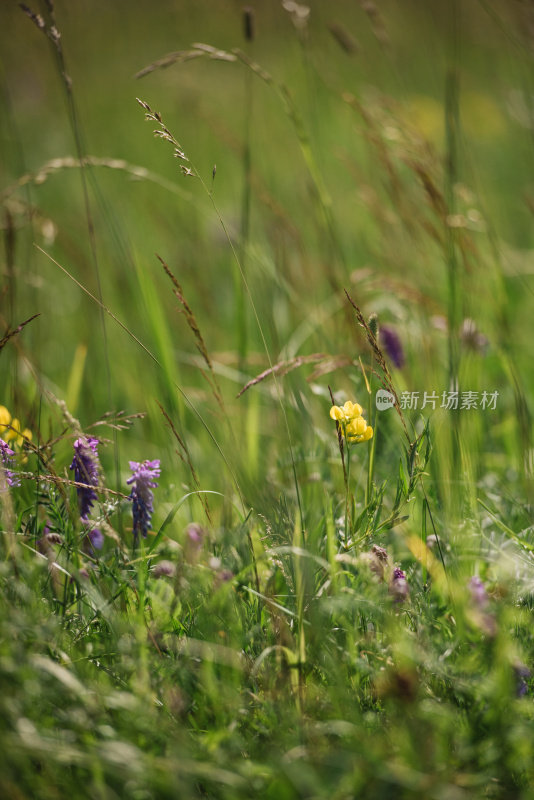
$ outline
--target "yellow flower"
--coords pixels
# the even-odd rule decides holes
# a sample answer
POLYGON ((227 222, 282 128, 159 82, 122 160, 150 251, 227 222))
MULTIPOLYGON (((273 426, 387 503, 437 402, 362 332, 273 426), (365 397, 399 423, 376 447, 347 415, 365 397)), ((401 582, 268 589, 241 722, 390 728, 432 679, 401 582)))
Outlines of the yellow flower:
POLYGON ((368 441, 373 437, 374 432, 372 426, 366 425, 364 432, 360 435, 352 436, 352 438, 349 434, 349 441, 355 443, 359 443, 363 442, 368 441))
POLYGON ((341 407, 333 405, 330 410, 330 417, 334 420, 339 421, 337 422, 345 421, 345 416, 342 408, 341 407))
POLYGON ((362 416, 363 409, 358 403, 354 403, 351 401, 347 401, 343 407, 344 412, 347 418, 352 420, 362 416))
POLYGON ((19 443, 20 433, 20 424, 19 419, 13 418, 10 424, 10 428, 6 432, 3 437, 6 442, 16 438, 17 444, 19 443))
MULTIPOLYGON (((8 409, 4 406, 0 405, 0 436, 7 442, 11 442, 19 451, 25 442, 32 440, 32 432, 27 428, 21 431, 21 422, 16 418, 12 418, 8 409)), ((23 461, 28 460, 24 457, 23 461)))
POLYGON ((353 419, 346 427, 346 432, 348 436, 358 436, 363 435, 367 427, 367 424, 365 420, 362 416, 360 416, 353 419))
POLYGON ((32 431, 27 428, 22 431, 22 439, 30 441, 32 440, 33 436, 32 431))
POLYGON ((371 439, 373 435, 373 428, 369 426, 363 416, 363 409, 359 404, 348 401, 341 407, 336 405, 332 406, 329 413, 331 418, 341 425, 348 442, 353 443, 358 443, 367 441, 371 439))
POLYGON ((363 412, 362 407, 358 404, 351 401, 347 401, 342 408, 334 405, 330 410, 330 417, 338 421, 347 423, 361 416, 363 412))
POLYGON ((7 428, 7 427, 11 422, 11 415, 6 407, 0 405, 0 436, 3 436, 4 432, 7 428))

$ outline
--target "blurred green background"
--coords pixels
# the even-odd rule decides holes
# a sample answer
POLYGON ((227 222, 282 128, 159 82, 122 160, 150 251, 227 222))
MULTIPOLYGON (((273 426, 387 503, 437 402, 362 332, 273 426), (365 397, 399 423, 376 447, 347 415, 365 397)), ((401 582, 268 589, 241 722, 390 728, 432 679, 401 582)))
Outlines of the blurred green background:
MULTIPOLYGON (((356 325, 349 326, 343 287, 349 290, 366 315, 375 311, 399 331, 409 359, 396 378, 399 390, 440 392, 449 388, 446 319, 450 313, 448 239, 453 229, 458 263, 453 314, 458 325, 470 318, 489 343, 483 354, 462 342, 460 377, 462 389, 501 391, 498 415, 480 414, 469 423, 470 446, 490 453, 488 464, 520 470, 530 456, 528 399, 532 390, 532 103, 532 11, 523 3, 359 2, 250 4, 255 39, 245 38, 242 2, 83 2, 54 4, 75 110, 75 125, 52 44, 15 3, 4 2, 0 11, 2 112, 1 125, 5 252, 2 302, 4 322, 13 326, 37 311, 40 315, 2 356, 4 403, 26 406, 20 412, 35 428, 41 391, 28 363, 86 425, 108 410, 150 411, 148 421, 136 429, 138 456, 152 457, 154 445, 174 451, 155 398, 189 431, 196 458, 206 462, 210 478, 213 455, 205 431, 175 388, 179 383, 216 433, 225 427, 208 386, 199 374, 194 340, 155 254, 163 257, 181 284, 201 329, 250 471, 260 473, 288 443, 275 390, 265 382, 236 403, 233 398, 248 379, 280 360, 318 352, 354 358, 368 352, 356 325), (197 58, 133 78, 147 64, 199 42, 228 50, 240 48, 273 77, 271 86, 243 63, 197 58), (77 156, 76 135, 84 155, 127 162, 126 168, 86 167, 85 174, 95 249, 93 253, 80 170, 59 168, 39 177, 39 171, 51 160, 77 156), (204 180, 183 176, 169 144, 154 139, 136 96, 157 110, 204 180), (160 368, 108 316, 104 335, 100 307, 33 245, 41 246, 94 295, 101 290, 104 303, 161 361, 160 368), (250 293, 245 290, 209 192, 240 256, 250 293), (149 181, 131 175, 137 167, 148 171, 149 181), (11 191, 26 173, 38 177, 11 191), (447 113, 455 131, 447 136, 447 113)), ((319 446, 328 386, 360 394, 365 389, 361 378, 339 370, 306 385, 299 371, 283 382, 284 402, 308 455, 319 446)))

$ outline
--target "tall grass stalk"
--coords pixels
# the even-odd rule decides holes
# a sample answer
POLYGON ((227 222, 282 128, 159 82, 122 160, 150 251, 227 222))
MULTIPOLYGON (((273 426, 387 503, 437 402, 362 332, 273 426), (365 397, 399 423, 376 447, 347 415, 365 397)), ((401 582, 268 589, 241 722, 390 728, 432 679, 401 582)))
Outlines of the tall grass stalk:
MULTIPOLYGON (((37 249, 53 263, 73 282, 111 317, 160 369, 163 369, 162 365, 158 358, 152 352, 112 311, 103 304, 84 286, 61 265, 45 251, 37 245, 35 245, 37 249)), ((238 479, 219 442, 203 417, 182 387, 177 384, 173 384, 185 402, 203 426, 228 469, 229 473, 233 479, 235 487, 242 502, 244 502, 241 492, 238 479)))
MULTIPOLYGON (((212 191, 210 191, 193 162, 189 162, 192 166, 184 168, 186 174, 190 174, 199 180, 205 193, 209 199, 220 225, 232 251, 234 262, 238 269, 256 321, 257 327, 269 364, 270 369, 273 370, 272 361, 258 311, 252 293, 237 252, 235 245, 230 236, 226 225, 217 205, 212 191)), ((304 514, 301 501, 299 483, 295 463, 293 443, 281 389, 275 373, 273 372, 278 399, 283 417, 288 440, 294 483, 301 522, 304 531, 304 514)), ((163 133, 162 137, 172 143, 176 149, 180 147, 170 132, 164 125, 160 115, 152 112, 149 105, 140 99, 136 100, 147 112, 147 118, 155 120, 160 127, 163 133)))
MULTIPOLYGON (((247 256, 250 245, 250 228, 252 195, 251 191, 252 173, 252 142, 251 135, 253 119, 253 104, 254 98, 252 74, 248 71, 244 77, 244 99, 243 103, 244 115, 243 154, 243 175, 241 211, 239 259, 244 274, 247 275, 247 256)), ((243 372, 246 364, 248 346, 247 335, 247 317, 245 288, 239 269, 234 269, 234 289, 236 296, 236 323, 238 338, 237 348, 238 358, 238 368, 243 372)), ((245 38, 251 43, 254 38, 254 11, 249 8, 244 10, 245 38)))

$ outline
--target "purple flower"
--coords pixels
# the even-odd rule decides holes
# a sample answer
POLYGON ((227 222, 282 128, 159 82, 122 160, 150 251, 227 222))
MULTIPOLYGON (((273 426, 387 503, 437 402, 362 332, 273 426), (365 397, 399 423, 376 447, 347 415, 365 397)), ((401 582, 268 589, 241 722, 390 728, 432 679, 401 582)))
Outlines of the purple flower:
POLYGON ((234 576, 231 570, 222 567, 222 563, 220 558, 214 556, 210 558, 209 563, 210 568, 214 571, 214 587, 218 588, 222 583, 226 583, 232 580, 234 576))
POLYGON ((88 536, 92 546, 96 549, 99 550, 103 548, 104 540, 104 536, 101 530, 96 528, 89 531, 88 536))
POLYGON ((523 697, 528 691, 528 686, 526 681, 531 675, 530 669, 525 665, 519 662, 513 665, 516 682, 516 697, 523 697))
POLYGON ((80 437, 74 443, 74 457, 69 469, 74 470, 75 482, 86 484, 85 488, 81 486, 77 487, 77 491, 80 509, 80 516, 82 521, 86 521, 93 503, 97 498, 96 493, 92 487, 97 487, 99 479, 99 466, 97 450, 99 440, 92 437, 80 437))
POLYGON ((201 552, 205 536, 205 532, 201 526, 197 523, 190 523, 186 529, 186 534, 184 550, 185 558, 189 563, 193 563, 197 561, 201 552))
POLYGON ((468 588, 470 592, 472 602, 478 609, 483 610, 489 605, 489 599, 483 581, 477 576, 473 576, 468 583, 468 588))
POLYGON ((7 487, 20 486, 20 481, 10 469, 13 463, 14 452, 7 444, 4 440, 0 438, 0 491, 5 491, 7 487))
POLYGON ((201 526, 197 523, 190 523, 186 529, 186 535, 188 540, 194 548, 200 548, 202 545, 204 537, 204 531, 201 526))
POLYGON ((176 567, 171 561, 167 560, 163 560, 156 564, 153 570, 153 574, 156 579, 158 579, 165 576, 170 577, 174 577, 176 573, 176 567))
POLYGON ((104 543, 104 536, 102 532, 99 528, 93 528, 94 523, 89 520, 82 520, 85 529, 83 537, 83 545, 85 552, 91 555, 95 556, 95 550, 102 550, 104 543))
POLYGON ((395 567, 393 572, 389 587, 389 591, 396 603, 401 602, 409 597, 410 591, 408 583, 405 574, 402 569, 395 567))
POLYGON ((129 499, 133 502, 133 528, 134 540, 138 538, 139 531, 145 539, 151 523, 151 517, 153 510, 153 494, 151 489, 158 486, 154 479, 160 476, 160 460, 146 461, 140 462, 128 462, 133 476, 127 480, 127 484, 133 484, 129 499))
POLYGON ((379 336, 382 344, 389 358, 396 368, 400 368, 404 365, 405 361, 404 353, 401 341, 397 333, 391 326, 384 325, 379 328, 379 336))

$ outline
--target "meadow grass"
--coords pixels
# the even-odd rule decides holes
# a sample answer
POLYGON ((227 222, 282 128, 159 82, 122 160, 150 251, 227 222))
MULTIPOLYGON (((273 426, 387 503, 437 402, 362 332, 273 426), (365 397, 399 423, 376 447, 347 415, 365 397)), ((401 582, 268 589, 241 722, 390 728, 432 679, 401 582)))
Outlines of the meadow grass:
POLYGON ((532 689, 533 641, 532 255, 531 109, 532 21, 528 7, 503 3, 337 3, 251 5, 167 0, 159 5, 96 2, 91 12, 46 0, 38 10, 5 3, 0 11, 3 164, 0 191, 3 236, 0 428, 0 621, 0 798, 308 798, 531 798, 534 774, 532 689))

